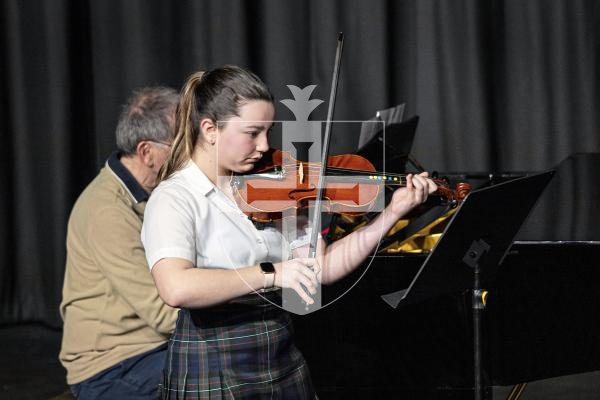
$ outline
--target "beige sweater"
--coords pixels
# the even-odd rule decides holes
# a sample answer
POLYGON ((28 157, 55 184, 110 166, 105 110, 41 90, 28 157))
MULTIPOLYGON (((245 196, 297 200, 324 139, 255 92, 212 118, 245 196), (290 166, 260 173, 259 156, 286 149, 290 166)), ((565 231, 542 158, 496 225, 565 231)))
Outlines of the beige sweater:
POLYGON ((113 155, 113 169, 107 164, 79 197, 73 209, 68 223, 66 267, 62 301, 60 310, 64 323, 62 346, 59 357, 67 372, 67 382, 74 385, 128 358, 153 349, 166 342, 174 328, 178 310, 168 307, 160 298, 148 268, 140 236, 146 199, 139 196, 140 187, 113 155))

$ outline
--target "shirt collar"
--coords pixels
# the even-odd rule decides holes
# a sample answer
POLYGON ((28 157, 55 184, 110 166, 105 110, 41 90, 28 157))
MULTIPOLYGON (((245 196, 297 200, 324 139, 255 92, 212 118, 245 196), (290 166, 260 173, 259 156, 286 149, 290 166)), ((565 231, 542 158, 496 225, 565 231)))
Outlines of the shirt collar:
POLYGON ((215 189, 215 185, 211 182, 204 172, 190 159, 185 166, 182 172, 189 177, 189 179, 193 180, 195 186, 202 194, 206 196, 207 194, 215 189))
POLYGON ((149 200, 149 195, 141 185, 137 181, 125 166, 121 162, 119 158, 121 154, 117 150, 111 154, 106 163, 106 165, 125 188, 133 199, 138 203, 149 200))

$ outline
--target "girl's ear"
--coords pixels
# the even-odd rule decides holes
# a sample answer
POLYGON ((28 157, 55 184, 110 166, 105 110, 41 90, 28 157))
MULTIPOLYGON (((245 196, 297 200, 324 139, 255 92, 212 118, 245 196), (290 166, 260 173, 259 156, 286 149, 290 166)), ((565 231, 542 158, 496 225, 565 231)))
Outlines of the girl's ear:
POLYGON ((205 118, 200 121, 200 127, 201 133, 205 142, 214 145, 216 142, 217 131, 215 123, 209 118, 205 118))

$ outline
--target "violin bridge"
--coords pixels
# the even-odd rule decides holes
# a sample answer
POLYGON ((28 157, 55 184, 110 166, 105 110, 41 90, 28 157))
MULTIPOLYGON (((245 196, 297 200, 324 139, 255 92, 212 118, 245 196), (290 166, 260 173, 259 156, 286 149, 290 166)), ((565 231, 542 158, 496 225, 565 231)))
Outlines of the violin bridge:
POLYGON ((304 163, 300 162, 298 168, 299 183, 302 184, 303 182, 304 177, 303 164, 304 163))

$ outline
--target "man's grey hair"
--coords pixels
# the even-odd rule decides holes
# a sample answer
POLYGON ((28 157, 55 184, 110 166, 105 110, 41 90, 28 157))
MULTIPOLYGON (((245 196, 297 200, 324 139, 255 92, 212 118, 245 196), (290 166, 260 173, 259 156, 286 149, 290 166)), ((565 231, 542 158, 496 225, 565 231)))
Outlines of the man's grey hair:
POLYGON ((175 114, 179 98, 178 92, 171 88, 159 86, 142 88, 135 91, 124 106, 120 115, 116 131, 116 140, 118 149, 125 154, 135 154, 137 146, 141 141, 146 140, 161 142, 170 142, 174 134, 174 128, 175 114))

